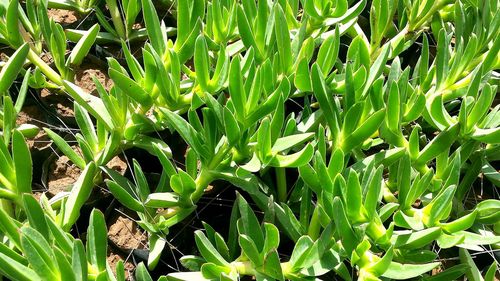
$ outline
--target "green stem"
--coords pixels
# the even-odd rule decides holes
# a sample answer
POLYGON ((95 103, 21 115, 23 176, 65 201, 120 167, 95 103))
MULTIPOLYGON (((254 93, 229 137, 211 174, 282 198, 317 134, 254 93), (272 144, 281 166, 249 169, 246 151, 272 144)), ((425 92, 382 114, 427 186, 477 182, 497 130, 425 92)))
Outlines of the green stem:
POLYGON ((319 218, 319 211, 318 207, 316 207, 312 215, 311 220, 309 225, 308 234, 312 240, 316 240, 319 236, 321 225, 319 218))
POLYGON ((202 168, 200 173, 196 179, 195 181, 196 185, 196 189, 194 193, 191 195, 191 199, 193 202, 193 204, 196 204, 197 202, 202 196, 206 188, 214 179, 214 177, 211 172, 206 169, 202 168))
POLYGON ((8 200, 2 199, 0 199, 0 208, 4 210, 3 211, 11 217, 14 217, 14 210, 12 204, 12 202, 8 200))
POLYGON ((195 206, 200 199, 203 195, 204 191, 209 184, 215 179, 213 174, 211 171, 217 168, 225 157, 226 157, 231 148, 226 141, 221 147, 218 152, 214 156, 211 161, 206 168, 202 167, 200 172, 195 181, 196 189, 191 196, 191 200, 195 206))
POLYGON ((424 15, 421 16, 420 20, 418 20, 413 26, 410 22, 409 28, 409 31, 414 31, 418 29, 423 25, 438 11, 448 4, 449 4, 448 1, 436 1, 432 8, 424 15))
POLYGON ((279 202, 286 202, 287 198, 287 191, 286 176, 286 172, 285 168, 279 167, 275 169, 276 175, 277 184, 278 198, 279 202))
POLYGON ((257 274, 257 273, 251 262, 247 261, 243 262, 235 262, 231 263, 231 266, 237 271, 239 275, 254 276, 257 274))
POLYGON ((112 21, 114 25, 115 29, 117 33, 121 39, 127 39, 127 35, 125 30, 124 28, 124 24, 121 17, 121 13, 118 5, 116 0, 106 0, 110 14, 111 14, 112 21))
POLYGON ((42 72, 46 75, 48 79, 59 86, 63 85, 61 76, 56 72, 46 63, 32 50, 30 49, 28 54, 28 58, 35 66, 39 67, 42 72))

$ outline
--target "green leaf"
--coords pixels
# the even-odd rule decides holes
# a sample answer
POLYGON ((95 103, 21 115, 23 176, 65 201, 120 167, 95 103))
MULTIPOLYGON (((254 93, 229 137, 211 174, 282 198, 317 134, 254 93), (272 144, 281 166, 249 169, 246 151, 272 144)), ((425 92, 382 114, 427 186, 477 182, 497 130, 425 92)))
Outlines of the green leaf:
POLYGON ((207 238, 203 232, 199 230, 198 230, 196 231, 195 232, 195 240, 197 247, 200 252, 200 253, 207 262, 211 262, 217 265, 224 266, 228 266, 229 264, 217 251, 210 241, 207 238))
POLYGON ((149 194, 150 194, 150 190, 148 182, 137 160, 133 158, 133 166, 134 170, 136 187, 137 187, 138 196, 141 201, 145 201, 149 194))
POLYGON ((424 225, 421 220, 420 218, 416 218, 415 216, 411 216, 411 217, 404 214, 404 212, 398 211, 393 215, 393 220, 396 226, 402 227, 404 228, 416 230, 420 230, 424 229, 424 225))
POLYGON ((240 166, 240 168, 250 172, 258 172, 261 168, 261 163, 258 157, 254 152, 252 155, 252 158, 245 164, 240 166))
POLYGON ((5 26, 6 28, 7 39, 11 45, 15 48, 19 47, 23 41, 19 27, 19 19, 20 21, 19 12, 20 8, 18 0, 14 0, 9 2, 5 16, 6 20, 5 26))
POLYGON ((307 260, 313 258, 313 256, 308 254, 311 248, 314 243, 309 236, 301 236, 296 242, 289 262, 290 262, 292 270, 292 271, 296 271, 301 269, 302 268, 302 264, 310 264, 311 262, 307 260))
POLYGON ((23 227, 21 230, 21 243, 23 251, 26 257, 30 264, 40 277, 44 280, 54 280, 58 278, 58 273, 55 262, 55 257, 50 246, 41 234, 32 228, 27 227, 23 227))
POLYGON ((78 281, 82 281, 86 280, 87 272, 88 268, 87 259, 85 253, 85 249, 83 245, 82 241, 77 239, 73 242, 72 251, 72 269, 76 276, 78 281))
POLYGON ((168 174, 169 178, 170 177, 177 173, 177 170, 169 159, 171 153, 169 149, 164 147, 159 144, 154 144, 153 147, 155 154, 158 158, 160 161, 164 171, 168 174))
POLYGON ((3 276, 7 277, 12 280, 27 281, 33 281, 37 280, 41 277, 34 271, 30 268, 7 256, 0 252, 0 261, 2 265, 0 268, 0 272, 3 276))
POLYGON ((432 226, 436 224, 441 220, 445 219, 449 216, 450 208, 454 194, 456 190, 456 186, 453 185, 448 187, 432 200, 431 203, 424 207, 423 212, 422 210, 423 216, 423 221, 425 225, 432 226))
POLYGON ((383 168, 381 165, 375 172, 371 178, 368 187, 364 202, 364 207, 368 216, 372 216, 375 213, 379 203, 382 190, 382 182, 383 168))
POLYGON ((149 194, 147 200, 145 201, 145 205, 146 207, 155 208, 167 208, 179 205, 179 196, 173 193, 165 192, 161 193, 153 193, 149 194))
POLYGON ((144 208, 140 201, 135 198, 125 188, 121 186, 117 183, 116 182, 107 180, 106 183, 110 191, 117 200, 126 207, 137 212, 144 212, 144 208))
POLYGON ((348 174, 347 186, 346 201, 346 212, 348 217, 351 222, 356 223, 364 221, 364 213, 362 209, 362 192, 360 183, 358 175, 355 171, 351 169, 348 174))
POLYGON ((230 254, 229 252, 229 248, 224 240, 224 239, 220 234, 216 232, 214 235, 215 244, 218 251, 226 260, 231 260, 230 254))
MULTIPOLYGON (((144 19, 149 40, 150 40, 153 47, 157 53, 161 55, 165 53, 166 45, 167 39, 160 26, 160 21, 157 14, 156 9, 151 0, 142 0, 142 6, 144 19)), ((179 2, 184 2, 183 0, 179 2)))
POLYGON ((327 37, 320 47, 318 53, 316 61, 321 69, 324 76, 326 76, 329 74, 337 59, 340 46, 340 39, 339 28, 336 26, 334 35, 327 37))
POLYGON ((99 143, 97 134, 92 121, 87 111, 78 104, 79 103, 74 103, 75 118, 83 136, 85 140, 89 145, 92 151, 99 151, 99 143))
POLYGON ((332 99, 331 95, 327 94, 326 89, 324 78, 321 70, 318 64, 314 63, 312 67, 312 81, 313 91, 316 98, 320 106, 327 121, 327 123, 334 137, 338 137, 340 129, 338 121, 337 109, 333 99, 332 99))
POLYGON ((190 196, 196 189, 196 184, 192 177, 191 176, 185 172, 181 170, 177 173, 179 174, 173 175, 170 179, 170 185, 172 189, 173 190, 177 193, 183 196, 190 196))
POLYGON ((139 62, 135 56, 133 56, 126 42, 122 40, 121 42, 121 46, 124 54, 127 65, 131 73, 134 78, 134 80, 140 83, 142 79, 144 76, 144 70, 139 62))
POLYGON ((274 225, 270 223, 265 222, 264 225, 265 234, 265 238, 263 250, 262 252, 266 253, 273 249, 277 249, 279 245, 280 241, 280 237, 278 228, 274 225))
POLYGON ((31 193, 32 169, 32 164, 31 155, 28 146, 25 141, 23 135, 18 131, 14 129, 12 140, 12 147, 13 153, 12 153, 15 169, 16 176, 17 190, 19 194, 24 193, 31 193))
POLYGON ((438 237, 436 241, 438 246, 442 249, 446 249, 451 248, 463 243, 465 239, 465 235, 448 235, 443 233, 438 237))
POLYGON ((140 262, 137 267, 135 271, 135 280, 140 281, 153 281, 153 280, 148 271, 146 267, 143 262, 140 262))
POLYGON ((242 196, 238 194, 237 199, 239 210, 241 217, 238 223, 239 227, 241 222, 241 227, 238 228, 240 234, 244 234, 249 236, 253 240, 257 247, 257 249, 262 249, 264 242, 264 237, 259 223, 255 214, 248 204, 246 200, 242 196))
POLYGON ((268 165, 276 167, 299 167, 304 165, 308 163, 312 159, 314 152, 314 150, 311 144, 307 144, 301 151, 291 154, 287 155, 283 155, 279 154, 275 155, 269 163, 268 165))
POLYGON ((240 234, 239 239, 239 244, 245 255, 252 263, 255 267, 260 267, 264 262, 263 255, 262 257, 254 242, 249 236, 242 234, 240 234))
POLYGON ((413 278, 421 275, 431 270, 441 264, 437 262, 425 264, 400 264, 392 261, 389 267, 382 275, 384 277, 397 280, 403 280, 413 278))
POLYGON ((373 63, 370 68, 369 75, 362 92, 361 97, 365 97, 368 93, 370 88, 373 84, 375 80, 379 78, 381 74, 389 55, 390 49, 389 44, 385 44, 381 51, 381 53, 376 59, 373 63))
POLYGON ((382 109, 372 114, 372 115, 368 118, 353 132, 342 141, 342 151, 347 152, 356 147, 360 145, 367 139, 375 133, 383 122, 385 115, 385 111, 386 110, 382 109))
POLYGON ((202 258, 198 256, 188 255, 184 255, 186 256, 181 257, 179 261, 184 267, 192 271, 199 271, 201 267, 205 262, 206 261, 202 258))
POLYGON ((223 274, 228 274, 231 270, 227 267, 220 266, 212 263, 206 263, 202 265, 201 269, 202 275, 203 273, 203 278, 206 278, 210 280, 219 280, 217 279, 224 280, 222 278, 223 274))
MULTIPOLYGON (((28 43, 24 43, 22 46, 17 49, 15 53, 11 56, 7 62, 2 68, 0 72, 0 95, 5 94, 16 78, 21 69, 22 69, 27 56, 30 49, 28 43)), ((15 2, 17 6, 17 1, 11 1, 11 4, 15 2)), ((17 25, 17 18, 16 23, 17 25)))
POLYGON ((309 68, 309 63, 307 59, 308 58, 302 58, 299 62, 297 66, 294 81, 295 86, 300 90, 305 92, 309 92, 312 91, 312 86, 309 68))
POLYGON ((459 126, 456 124, 446 129, 440 133, 430 142, 424 147, 420 153, 416 161, 415 165, 422 165, 433 159, 440 153, 448 149, 453 143, 456 139, 458 135, 459 130, 459 126))
POLYGON ((263 104, 258 105, 257 109, 253 108, 248 109, 249 115, 245 118, 244 123, 246 127, 250 127, 256 123, 267 115, 274 111, 278 107, 278 103, 281 99, 283 91, 283 88, 287 88, 289 84, 288 80, 285 78, 281 83, 279 88, 274 91, 263 104), (251 110, 249 109, 253 109, 253 111, 251 110))
POLYGON ((401 106, 399 89, 396 83, 392 83, 390 87, 389 92, 387 106, 387 125, 390 130, 395 133, 398 133, 400 129, 400 113, 401 111, 400 106, 401 106))
POLYGON ((447 38, 448 37, 445 30, 441 29, 438 36, 437 52, 436 59, 436 88, 439 89, 443 86, 447 76, 449 69, 448 70, 449 56, 449 50, 448 52, 449 44, 447 38))
POLYGON ((232 102, 235 108, 236 115, 241 121, 246 114, 245 108, 246 110, 246 104, 247 100, 246 93, 243 83, 239 56, 236 56, 231 62, 229 74, 229 91, 232 102))
POLYGON ((468 266, 464 264, 460 264, 455 266, 454 266, 447 269, 435 275, 427 277, 426 278, 425 276, 423 280, 427 281, 431 281, 452 280, 459 280, 459 277, 463 276, 468 269, 468 266))
POLYGON ((466 231, 461 231, 454 233, 457 235, 464 235, 465 239, 462 245, 465 247, 469 246, 486 245, 500 243, 500 236, 482 235, 466 231))
POLYGON ((398 200, 400 204, 403 208, 409 208, 415 202, 410 202, 409 197, 410 190, 411 186, 410 187, 411 173, 411 164, 409 156, 405 154, 400 161, 398 169, 397 181, 398 189, 398 200))
MULTIPOLYGON (((3 254, 9 258, 10 258, 19 263, 22 265, 28 266, 29 263, 28 262, 25 257, 24 257, 18 253, 7 245, 2 243, 0 243, 0 254, 3 254)), ((1 270, 0 268, 0 272, 1 274, 1 270)))
POLYGON ((155 268, 160 260, 162 253, 164 248, 167 243, 167 241, 161 237, 157 235, 150 235, 149 238, 150 251, 148 257, 148 268, 152 270, 155 268))
POLYGON ((194 63, 196 74, 196 80, 200 85, 202 90, 209 91, 210 76, 209 73, 210 67, 208 53, 208 49, 206 41, 204 36, 200 35, 197 39, 195 45, 194 63))
POLYGON ((371 266, 370 270, 374 272, 377 276, 379 276, 386 272, 390 265, 392 261, 394 253, 394 248, 391 246, 386 252, 382 258, 372 266, 371 266))
POLYGON ((427 229, 423 230, 406 234, 401 234, 392 237, 395 241, 394 246, 401 249, 416 249, 421 248, 431 243, 438 238, 441 234, 441 228, 437 227, 427 229))
POLYGON ((92 162, 87 165, 78 179, 75 183, 67 200, 65 204, 65 211, 63 215, 62 222, 63 229, 67 231, 71 228, 76 221, 80 214, 80 210, 83 205, 89 197, 94 185, 93 179, 96 174, 97 169, 95 164, 92 162))
POLYGON ((67 256, 58 248, 54 248, 54 252, 58 267, 59 271, 59 275, 61 279, 61 280, 76 281, 75 276, 75 274, 72 269, 71 265, 67 256))
POLYGON ((207 155, 205 147, 203 146, 200 138, 196 130, 184 119, 178 115, 166 109, 160 107, 160 110, 168 120, 170 124, 181 136, 196 152, 199 156, 207 155))
POLYGON ((342 244, 346 252, 350 253, 354 250, 358 243, 358 237, 354 232, 349 221, 345 212, 345 208, 340 198, 336 196, 333 201, 334 214, 338 214, 334 219, 335 223, 338 229, 339 236, 343 238, 342 244))
POLYGON ((101 99, 85 92, 79 87, 72 83, 68 81, 63 81, 64 88, 67 92, 77 103, 83 107, 102 123, 105 124, 106 128, 110 131, 114 128, 114 124, 110 115, 106 107, 101 99))
POLYGON ((495 262, 494 261, 488 269, 485 275, 484 280, 487 281, 494 281, 496 277, 497 276, 495 276, 498 271, 497 270, 497 263, 495 262))
POLYGON ((27 215, 30 226, 36 230, 44 237, 49 237, 49 229, 47 223, 45 219, 44 212, 37 200, 33 196, 29 194, 25 194, 22 196, 24 208, 27 215))
POLYGON ((352 134, 354 130, 358 127, 358 124, 362 115, 365 103, 366 102, 356 102, 358 103, 353 103, 347 111, 344 116, 344 121, 342 125, 342 137, 345 138, 351 134, 352 134))
POLYGON ((260 51, 256 44, 255 37, 253 33, 246 14, 242 6, 238 4, 237 11, 237 17, 238 29, 241 39, 243 42, 247 50, 251 48, 252 48, 258 53, 260 53, 260 51))
POLYGON ((500 221, 500 200, 489 199, 480 202, 476 205, 477 215, 477 222, 484 224, 494 224, 500 221))
POLYGON ((441 224, 441 228, 447 232, 450 233, 454 233, 460 231, 469 229, 474 223, 479 212, 478 213, 477 209, 471 213, 464 216, 462 216, 451 222, 441 224))
POLYGON ((131 98, 141 105, 145 107, 150 107, 153 103, 151 96, 138 84, 133 80, 119 71, 112 68, 110 68, 108 72, 115 85, 131 98))
POLYGON ((226 107, 224 107, 223 112, 224 127, 226 136, 227 136, 228 142, 231 146, 237 146, 237 145, 240 140, 241 132, 240 133, 240 128, 233 113, 226 107))
POLYGON ((481 129, 477 128, 476 129, 472 135, 472 139, 491 144, 496 144, 500 143, 500 127, 496 127, 498 128, 485 129, 481 129))
POLYGON ((459 248, 459 253, 460 261, 464 264, 468 265, 469 267, 465 274, 468 280, 475 281, 481 281, 485 280, 482 277, 480 272, 471 256, 467 250, 462 248, 459 248))
POLYGON ((265 274, 275 279, 276 280, 281 280, 281 281, 285 280, 283 274, 280 261, 278 254, 278 252, 274 249, 267 253, 267 254, 264 258, 263 270, 265 274))
POLYGON ((91 48, 93 46, 99 32, 100 28, 100 24, 95 24, 86 32, 84 36, 82 36, 74 47, 69 57, 69 63, 75 66, 79 66, 87 55, 91 48))
POLYGON ((467 117, 467 122, 466 126, 467 128, 467 132, 471 130, 484 116, 488 111, 489 107, 490 108, 493 96, 492 90, 489 84, 486 84, 481 94, 474 105, 467 117))
POLYGON ((94 209, 90 216, 89 225, 87 231, 87 243, 86 241, 88 259, 91 264, 96 266, 99 271, 106 271, 107 245, 107 231, 105 219, 103 214, 98 210, 94 209))
POLYGON ((275 26, 276 40, 277 44, 279 57, 281 66, 281 69, 284 74, 288 74, 292 67, 293 62, 292 60, 292 56, 290 38, 290 34, 288 29, 288 25, 283 11, 280 5, 274 5, 275 26))

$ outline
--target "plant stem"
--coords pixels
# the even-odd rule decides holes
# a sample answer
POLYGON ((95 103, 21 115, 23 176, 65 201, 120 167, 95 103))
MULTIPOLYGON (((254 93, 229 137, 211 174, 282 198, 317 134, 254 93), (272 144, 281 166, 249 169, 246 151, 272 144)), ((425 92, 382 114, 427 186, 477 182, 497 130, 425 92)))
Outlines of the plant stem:
POLYGON ((206 187, 207 187, 214 178, 212 174, 206 169, 202 168, 200 173, 196 179, 195 181, 196 185, 196 189, 194 193, 191 195, 191 199, 193 202, 193 204, 196 204, 197 202, 202 196, 206 187))
POLYGON ((287 189, 286 176, 286 172, 285 168, 281 167, 279 167, 275 169, 276 175, 277 184, 278 198, 279 202, 286 202, 287 198, 287 189))
POLYGON ((313 212, 309 226, 308 233, 308 235, 312 238, 310 239, 316 240, 319 236, 321 226, 319 218, 319 212, 317 207, 316 207, 313 212))
POLYGON ((12 204, 13 203, 8 200, 2 199, 0 199, 0 208, 7 214, 12 217, 16 217, 14 215, 14 212, 12 204))
POLYGON ((253 266, 252 266, 251 262, 247 261, 243 262, 235 262, 231 263, 231 266, 237 271, 239 275, 243 275, 252 276, 256 275, 257 273, 253 266))
POLYGON ((118 5, 116 0, 106 0, 110 14, 111 14, 112 21, 114 25, 115 29, 117 33, 121 39, 127 39, 127 35, 125 30, 124 28, 124 24, 121 17, 121 13, 118 5))
POLYGON ((46 63, 32 50, 30 49, 28 53, 28 58, 35 66, 39 67, 42 72, 47 76, 47 78, 59 86, 63 85, 61 76, 56 72, 46 63))
POLYGON ((409 31, 414 31, 418 29, 430 19, 434 14, 436 12, 443 8, 445 6, 449 4, 449 1, 436 1, 429 11, 424 15, 413 25, 410 22, 409 31))

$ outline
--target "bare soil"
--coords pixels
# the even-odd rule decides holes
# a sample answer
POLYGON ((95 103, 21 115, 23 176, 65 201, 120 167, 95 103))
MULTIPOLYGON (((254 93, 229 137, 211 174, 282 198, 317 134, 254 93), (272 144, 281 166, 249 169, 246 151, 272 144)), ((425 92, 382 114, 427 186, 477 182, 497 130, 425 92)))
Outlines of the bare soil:
MULTIPOLYGON (((58 94, 54 92, 52 92, 48 89, 42 89, 40 93, 41 100, 50 108, 56 112, 60 117, 65 118, 70 118, 74 117, 73 102, 67 97, 62 94, 58 94)), ((62 120, 65 121, 67 120, 62 120)))
POLYGON ((69 25, 74 23, 78 21, 78 15, 76 12, 67 10, 58 9, 54 9, 50 8, 52 9, 48 9, 47 13, 49 18, 53 19, 55 22, 60 24, 64 26, 65 25, 69 25))
MULTIPOLYGON (((108 76, 106 68, 102 66, 97 66, 89 60, 85 60, 80 66, 73 69, 74 73, 74 83, 86 92, 98 97, 98 95, 95 84, 92 77, 96 77, 98 81, 102 84, 105 89, 109 91, 113 85, 112 81, 108 76)), ((61 117, 70 123, 71 121, 67 119, 74 118, 73 101, 67 97, 64 93, 60 93, 47 89, 42 89, 40 95, 41 99, 61 117)))
POLYGON ((4 46, 0 48, 0 61, 5 62, 7 62, 10 57, 11 57, 14 52, 11 48, 7 46, 4 46))
POLYGON ((33 138, 27 139, 27 143, 30 149, 36 149, 41 150, 49 147, 51 143, 50 139, 45 132, 41 128, 46 126, 47 121, 45 112, 42 111, 39 106, 33 105, 25 106, 19 114, 16 120, 16 125, 27 124, 37 125, 40 129, 39 133, 33 138))
POLYGON ((135 222, 129 218, 123 215, 119 214, 113 218, 109 227, 108 236, 114 243, 118 248, 126 250, 143 249, 147 248, 147 236, 145 232, 143 232, 135 222))
MULTIPOLYGON (((74 164, 71 161, 67 156, 63 155, 49 165, 48 172, 47 187, 48 185, 48 192, 51 196, 55 196, 58 192, 70 191, 73 185, 78 179, 82 171, 74 164)), ((123 175, 127 168, 127 164, 122 160, 121 156, 116 156, 107 163, 107 167, 114 170, 123 175)), ((95 191, 89 200, 96 200, 109 195, 100 188, 95 190, 95 191)), ((79 148, 78 150, 75 146, 71 147, 80 154, 79 148)))
POLYGON ((77 180, 81 173, 81 170, 74 164, 70 161, 68 157, 63 155, 54 162, 50 164, 48 172, 48 178, 47 183, 48 189, 48 193, 53 196, 60 192, 69 191, 77 180))
POLYGON ((108 248, 108 252, 107 261, 111 268, 114 274, 116 275, 116 268, 117 264, 121 259, 124 263, 125 274, 126 280, 133 280, 132 275, 133 272, 135 268, 135 265, 131 262, 130 257, 128 260, 127 257, 122 254, 116 253, 109 246, 108 248))
POLYGON ((86 61, 81 65, 77 68, 74 69, 75 75, 75 84, 87 92, 92 94, 98 97, 95 84, 92 78, 95 76, 99 82, 103 85, 105 89, 109 91, 113 85, 112 81, 109 77, 105 68, 96 67, 96 65, 86 61))
POLYGON ((109 161, 106 166, 110 169, 114 170, 121 174, 121 175, 125 174, 127 168, 127 164, 124 160, 122 155, 117 155, 119 156, 116 156, 109 161))

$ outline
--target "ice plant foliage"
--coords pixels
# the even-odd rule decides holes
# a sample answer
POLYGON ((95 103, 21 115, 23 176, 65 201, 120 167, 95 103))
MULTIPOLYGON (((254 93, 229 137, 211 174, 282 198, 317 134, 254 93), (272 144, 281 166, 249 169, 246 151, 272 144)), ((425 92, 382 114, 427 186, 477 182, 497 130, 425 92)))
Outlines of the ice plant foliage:
POLYGON ((195 0, 159 1, 25 0, 0 1, 0 50, 12 48, 0 66, 0 275, 13 280, 126 280, 122 261, 113 270, 107 260, 107 224, 105 216, 95 208, 87 218, 83 210, 94 188, 106 188, 117 202, 138 216, 137 224, 148 234, 148 264, 137 264, 134 275, 136 280, 152 280, 149 270, 161 271, 159 280, 239 280, 246 277, 258 280, 450 280, 495 280, 500 242, 500 106, 497 98, 500 63, 500 0, 360 0, 195 0), (27 141, 41 131, 36 125, 15 123, 29 92, 44 88, 73 100, 75 124, 79 127, 72 144, 51 126, 42 130, 82 173, 69 191, 48 199, 44 193, 38 200, 32 194, 32 158, 27 141), (229 184, 237 195, 222 232, 205 223, 193 235, 193 251, 180 259, 185 272, 175 272, 159 263, 174 229, 206 204, 201 198, 221 180, 229 184), (123 58, 107 57, 108 74, 114 85, 108 88, 94 77, 95 92, 89 93, 76 85, 74 69, 82 64, 89 53, 110 45, 121 48, 123 58), (150 180, 140 159, 130 161, 125 175, 108 167, 111 159, 133 148, 158 159, 159 181, 150 180), (68 9, 86 16, 87 29, 71 29, 56 22, 46 14, 47 8, 68 9), (84 242, 75 236, 76 222, 89 222, 84 242), (488 265, 476 263, 473 256, 492 254, 488 265), (442 262, 446 252, 454 264, 442 262), (188 148, 179 152, 179 142, 188 148), (132 47, 143 43, 139 52, 132 47), (52 61, 41 59, 48 54, 52 61))

